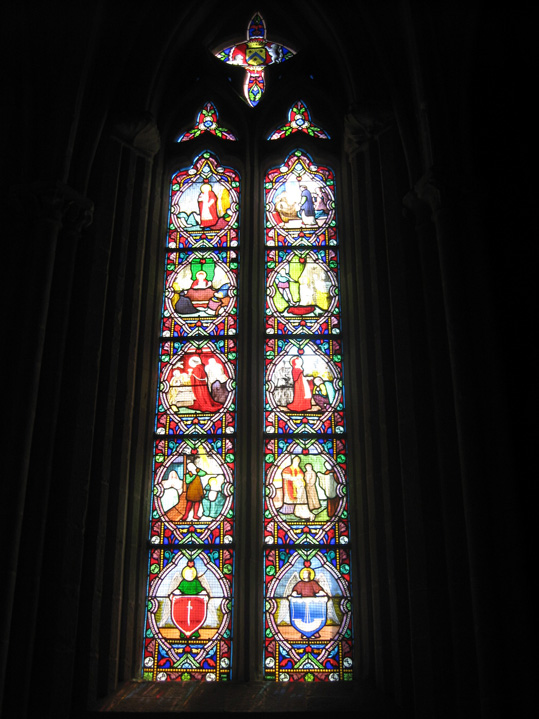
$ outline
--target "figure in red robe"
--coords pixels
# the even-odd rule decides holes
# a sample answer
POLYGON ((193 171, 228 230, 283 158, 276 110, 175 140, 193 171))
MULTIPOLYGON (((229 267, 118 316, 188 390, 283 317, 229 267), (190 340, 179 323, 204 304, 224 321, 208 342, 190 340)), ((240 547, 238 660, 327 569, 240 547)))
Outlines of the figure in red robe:
POLYGON ((301 412, 306 411, 311 409, 311 404, 313 381, 305 377, 303 371, 303 361, 301 357, 296 357, 291 360, 292 370, 292 376, 294 387, 293 401, 286 406, 290 411, 301 412))
POLYGON ((203 227, 212 227, 218 222, 217 201, 217 197, 211 188, 210 183, 206 183, 201 186, 201 191, 198 197, 198 201, 200 217, 200 225, 203 227))
POLYGON ((300 579, 293 588, 293 592, 302 597, 308 597, 321 596, 326 594, 324 590, 316 580, 314 571, 310 566, 310 561, 304 561, 304 566, 299 573, 300 579))
POLYGON ((200 358, 195 355, 189 361, 189 366, 191 369, 190 378, 192 389, 195 396, 194 402, 190 405, 190 409, 198 410, 204 412, 214 412, 222 408, 222 404, 214 400, 211 396, 209 391, 207 377, 204 366, 200 358))

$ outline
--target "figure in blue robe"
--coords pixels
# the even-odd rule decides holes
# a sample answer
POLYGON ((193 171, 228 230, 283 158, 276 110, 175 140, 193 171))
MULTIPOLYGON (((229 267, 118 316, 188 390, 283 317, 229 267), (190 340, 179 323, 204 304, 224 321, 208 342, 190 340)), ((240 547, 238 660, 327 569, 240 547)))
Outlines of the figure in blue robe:
POLYGON ((301 191, 301 201, 299 213, 304 225, 311 225, 315 224, 315 208, 310 190, 304 185, 300 185, 301 191))

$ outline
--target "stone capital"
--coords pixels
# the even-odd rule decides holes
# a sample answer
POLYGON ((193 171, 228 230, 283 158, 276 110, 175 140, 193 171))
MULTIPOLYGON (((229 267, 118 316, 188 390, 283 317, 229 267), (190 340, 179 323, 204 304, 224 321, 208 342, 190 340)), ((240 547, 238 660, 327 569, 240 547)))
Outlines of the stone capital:
POLYGON ((433 213, 437 212, 441 209, 442 203, 442 182, 439 174, 434 172, 433 168, 430 168, 428 172, 419 179, 415 184, 413 189, 418 199, 428 205, 433 213))
POLYGON ((382 131, 388 127, 391 119, 391 113, 378 109, 366 106, 351 108, 344 118, 344 149, 350 160, 360 151, 366 148, 372 140, 376 138, 382 131))
POLYGON ((78 233, 91 223, 93 215, 93 202, 65 184, 58 182, 35 182, 13 187, 9 194, 6 204, 7 210, 15 221, 21 220, 25 222, 29 220, 65 228, 78 233))
POLYGON ((403 207, 415 215, 417 226, 433 220, 446 201, 446 185, 442 180, 441 175, 430 168, 414 185, 403 198, 403 207))
POLYGON ((160 136, 159 131, 152 115, 148 112, 144 112, 137 115, 126 116, 118 119, 114 125, 113 134, 117 139, 149 157, 153 158, 160 148, 160 136))

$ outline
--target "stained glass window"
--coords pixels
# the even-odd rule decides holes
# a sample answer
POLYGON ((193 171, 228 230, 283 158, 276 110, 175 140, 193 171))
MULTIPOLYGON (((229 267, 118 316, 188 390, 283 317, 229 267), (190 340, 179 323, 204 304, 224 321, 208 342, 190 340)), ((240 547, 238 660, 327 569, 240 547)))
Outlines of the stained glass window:
POLYGON ((237 289, 238 285, 240 177, 232 168, 222 166, 216 156, 205 151, 187 168, 173 174, 170 185, 168 228, 166 243, 155 430, 147 603, 143 665, 145 680, 229 680, 231 671, 234 549, 237 289))
POLYGON ((268 140, 276 140, 281 139, 295 132, 303 132, 313 137, 320 139, 330 139, 328 133, 321 128, 313 124, 311 120, 310 113, 305 104, 301 101, 297 101, 289 110, 287 123, 273 131, 268 138, 268 140))
POLYGON ((270 169, 265 176, 265 276, 266 280, 264 516, 265 630, 264 667, 266 679, 277 681, 335 681, 352 679, 352 621, 346 451, 339 292, 339 265, 334 174, 329 167, 316 165, 307 153, 297 149, 280 166, 270 169))
POLYGON ((184 142, 195 138, 199 136, 203 133, 208 132, 220 138, 233 141, 237 140, 236 136, 229 130, 219 124, 218 113, 213 103, 207 102, 199 113, 196 120, 195 127, 184 132, 178 137, 177 142, 184 142))
POLYGON ((265 22, 259 13, 255 13, 248 24, 246 40, 227 47, 215 54, 217 58, 228 64, 240 66, 245 69, 246 73, 244 85, 244 94, 247 102, 253 107, 259 104, 265 89, 265 78, 264 69, 269 65, 286 61, 294 55, 295 51, 290 48, 267 39, 265 22))

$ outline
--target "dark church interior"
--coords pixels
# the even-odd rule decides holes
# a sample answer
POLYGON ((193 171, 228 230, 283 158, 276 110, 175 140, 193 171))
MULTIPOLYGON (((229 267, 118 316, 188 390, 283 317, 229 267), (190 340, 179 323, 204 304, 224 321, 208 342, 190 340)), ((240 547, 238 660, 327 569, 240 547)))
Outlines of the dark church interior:
POLYGON ((534 519, 527 496, 533 440, 529 424, 531 377, 531 192, 526 170, 531 121, 523 81, 531 62, 525 17, 507 7, 475 1, 379 0, 240 3, 102 0, 73 2, 23 0, 3 4, 3 106, 2 191, 5 390, 4 468, 2 488, 3 569, 1 714, 6 719, 85 719, 103 713, 209 715, 280 712, 422 719, 525 717, 532 690, 529 530, 534 519), (264 291, 260 257, 262 194, 255 191, 263 172, 304 140, 296 135, 270 144, 265 138, 300 98, 332 139, 306 142, 309 153, 331 163, 337 173, 349 467, 355 673, 353 682, 264 683, 260 667, 260 577, 259 486, 261 321, 264 291), (186 166, 206 147, 239 168, 245 184, 242 213, 244 263, 240 280, 240 344, 238 387, 237 551, 233 680, 223 684, 140 681, 147 562, 147 536, 164 236, 170 173, 186 166), (263 15, 269 35, 297 50, 291 61, 267 68, 265 94, 257 107, 249 107, 243 98, 243 70, 217 61, 214 50, 241 39, 255 10, 263 15), (184 144, 175 141, 209 99, 239 138, 236 144, 207 135, 184 144))

